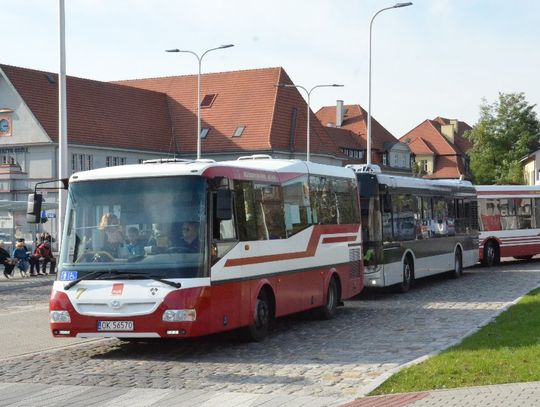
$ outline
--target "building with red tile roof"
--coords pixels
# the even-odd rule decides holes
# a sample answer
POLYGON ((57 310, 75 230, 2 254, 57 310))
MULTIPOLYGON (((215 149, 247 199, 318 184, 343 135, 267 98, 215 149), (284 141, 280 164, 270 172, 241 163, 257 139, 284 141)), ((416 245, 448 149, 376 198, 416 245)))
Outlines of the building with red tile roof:
MULTIPOLYGON (((72 172, 108 166, 137 163, 147 159, 166 157, 195 158, 197 133, 197 75, 105 82, 66 76, 67 102, 67 130, 69 167, 72 172)), ((271 68, 206 74, 202 75, 202 157, 223 160, 251 154, 269 154, 277 158, 293 158, 306 159, 307 105, 298 89, 277 87, 277 83, 292 84, 284 68, 271 68)), ((12 187, 0 192, 0 199, 26 199, 27 194, 37 182, 57 178, 58 132, 58 74, 0 64, 0 163, 6 163, 7 173, 1 175, 12 187)), ((341 166, 346 159, 314 114, 310 111, 311 131, 311 160, 341 166)), ((56 194, 52 192, 47 200, 55 202, 56 194)))
MULTIPOLYGON (((208 129, 207 134, 202 143, 203 156, 213 158, 228 158, 249 153, 263 153, 282 158, 305 158, 307 123, 307 105, 297 88, 277 87, 278 83, 293 84, 283 68, 268 68, 262 69, 204 74, 201 83, 201 100, 213 100, 208 107, 201 106, 202 129, 208 129)), ((127 86, 161 93, 166 95, 169 101, 169 105, 173 136, 179 144, 179 152, 183 154, 192 154, 196 149, 196 145, 197 75, 180 76, 121 81, 116 83, 127 86)), ((335 144, 311 111, 310 124, 310 144, 311 160, 340 165, 343 157, 335 144)))
POLYGON ((464 136, 466 131, 471 130, 471 126, 464 122, 457 120, 438 117, 432 120, 426 120, 400 138, 400 141, 408 144, 415 157, 415 161, 420 165, 425 178, 460 178, 471 179, 467 151, 473 146, 464 136))
MULTIPOLYGON (((335 106, 324 106, 316 114, 321 123, 326 126, 330 136, 344 154, 349 156, 349 163, 357 164, 366 163, 367 135, 367 113, 359 104, 349 105, 344 105, 342 101, 338 100, 335 106)), ((410 151, 408 146, 398 140, 372 116, 372 162, 380 166, 383 172, 397 173, 403 175, 411 175, 410 158, 410 151)))

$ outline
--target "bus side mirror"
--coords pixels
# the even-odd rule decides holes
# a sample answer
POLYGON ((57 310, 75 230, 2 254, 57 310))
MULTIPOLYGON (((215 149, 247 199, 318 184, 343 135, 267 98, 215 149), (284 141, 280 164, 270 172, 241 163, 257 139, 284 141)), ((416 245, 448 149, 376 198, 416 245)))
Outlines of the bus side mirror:
POLYGON ((43 198, 42 194, 35 193, 28 195, 27 210, 26 219, 27 223, 41 223, 41 211, 43 198))
POLYGON ((232 194, 230 190, 221 189, 223 190, 217 190, 216 215, 217 220, 228 220, 232 219, 232 194))

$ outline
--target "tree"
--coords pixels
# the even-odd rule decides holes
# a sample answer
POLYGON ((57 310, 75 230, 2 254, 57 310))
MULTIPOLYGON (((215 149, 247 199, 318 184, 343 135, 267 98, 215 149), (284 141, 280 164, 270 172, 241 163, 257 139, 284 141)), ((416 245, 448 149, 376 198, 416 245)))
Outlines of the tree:
POLYGON ((468 152, 473 181, 478 184, 496 184, 513 183, 522 184, 524 180, 522 167, 519 161, 538 148, 540 141, 540 123, 534 110, 535 106, 528 103, 523 93, 499 93, 499 100, 489 105, 484 98, 480 107, 480 118, 477 124, 465 135, 474 146, 468 152))

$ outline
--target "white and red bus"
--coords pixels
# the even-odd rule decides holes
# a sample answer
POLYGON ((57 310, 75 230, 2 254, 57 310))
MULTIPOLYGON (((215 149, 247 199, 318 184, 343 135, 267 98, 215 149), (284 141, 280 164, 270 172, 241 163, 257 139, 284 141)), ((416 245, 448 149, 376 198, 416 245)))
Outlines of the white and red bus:
POLYGON ((365 287, 379 287, 394 286, 399 292, 406 292, 413 286, 415 279, 441 273, 449 272, 450 276, 457 278, 461 276, 464 268, 475 265, 478 261, 478 231, 476 191, 470 182, 459 180, 431 180, 385 174, 381 173, 379 166, 350 165, 356 172, 359 185, 362 217, 365 287))
POLYGON ((293 160, 279 160, 264 156, 250 156, 236 161, 216 162, 209 160, 164 162, 160 160, 140 164, 104 168, 74 174, 70 179, 65 224, 59 261, 59 270, 50 299, 50 327, 55 337, 187 338, 245 327, 252 340, 264 339, 272 318, 316 308, 322 318, 332 318, 342 301, 359 293, 363 287, 363 265, 361 259, 361 238, 357 183, 354 172, 350 169, 293 160))
POLYGON ((512 185, 497 185, 487 186, 475 186, 478 194, 480 230, 479 256, 484 265, 491 266, 499 264, 501 257, 513 257, 519 259, 529 259, 540 252, 540 186, 512 185))

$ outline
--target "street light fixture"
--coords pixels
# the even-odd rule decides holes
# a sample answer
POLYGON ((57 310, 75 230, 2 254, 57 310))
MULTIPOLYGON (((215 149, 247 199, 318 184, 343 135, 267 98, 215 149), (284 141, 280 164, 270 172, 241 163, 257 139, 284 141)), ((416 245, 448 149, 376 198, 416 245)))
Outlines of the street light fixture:
POLYGON ((307 140, 306 157, 306 161, 310 162, 310 96, 313 90, 323 87, 342 87, 345 85, 337 84, 327 84, 317 85, 313 87, 309 90, 304 87, 300 85, 288 84, 279 83, 275 86, 286 88, 297 88, 301 89, 305 91, 307 95, 307 140))
POLYGON ((390 10, 392 9, 406 7, 414 4, 411 2, 407 2, 405 3, 397 3, 393 6, 382 9, 375 13, 372 18, 370 23, 369 40, 369 73, 368 96, 368 126, 367 149, 367 157, 366 161, 367 165, 371 165, 371 142, 372 136, 371 113, 371 93, 372 95, 371 84, 372 48, 372 28, 375 17, 385 10, 390 10))
POLYGON ((193 55, 197 58, 198 62, 198 73, 197 96, 197 117, 198 121, 197 130, 197 159, 201 159, 201 113, 200 109, 201 75, 201 70, 202 60, 205 55, 210 52, 216 50, 222 49, 229 48, 234 46, 234 44, 226 44, 218 47, 212 48, 207 50, 199 56, 198 54, 193 51, 189 50, 172 49, 166 50, 166 52, 183 53, 189 53, 193 55))

